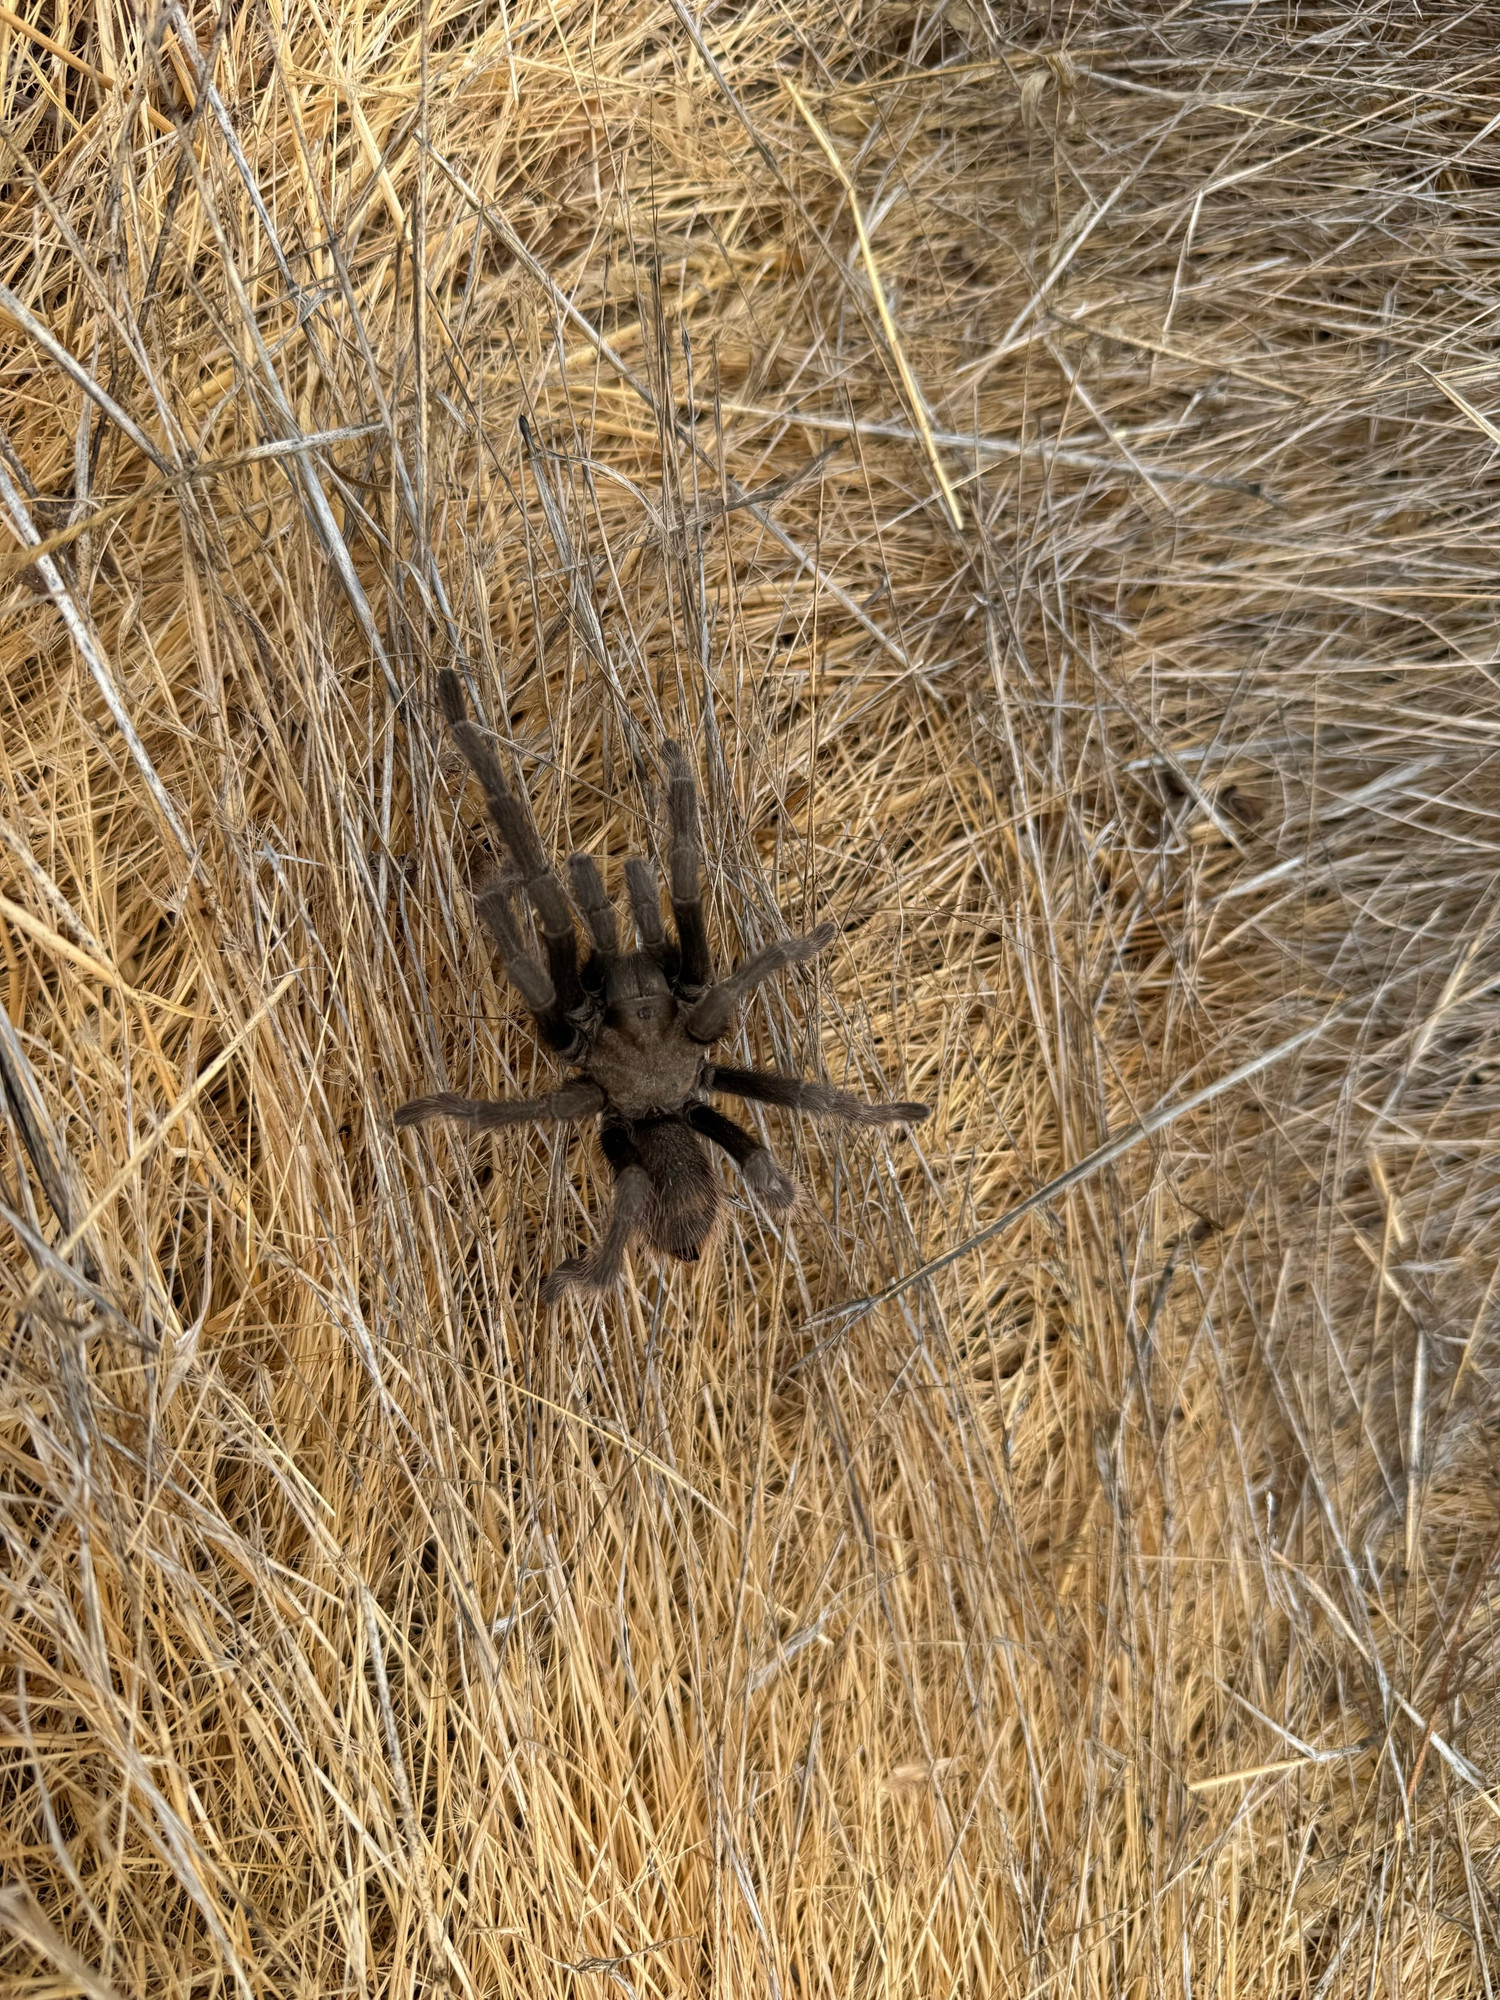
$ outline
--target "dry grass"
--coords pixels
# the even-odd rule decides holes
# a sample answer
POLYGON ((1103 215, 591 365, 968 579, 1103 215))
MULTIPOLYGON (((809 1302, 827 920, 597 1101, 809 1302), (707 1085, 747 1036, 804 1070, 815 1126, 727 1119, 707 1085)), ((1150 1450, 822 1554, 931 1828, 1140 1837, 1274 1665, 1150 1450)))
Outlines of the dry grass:
POLYGON ((184 15, 22 0, 1 13, 0 501, 17 547, 4 561, 0 1076, 8 1343, 0 1393, 0 1984, 8 1994, 571 1994, 1493 1997, 1500 1983, 1499 948, 1495 430, 1500 63, 1484 8, 928 5, 429 4, 335 14, 292 0, 184 15), (591 1141, 394 1134, 388 1107, 433 1086, 518 1091, 547 1076, 464 894, 486 839, 432 708, 434 666, 462 657, 553 841, 613 856, 652 837, 659 736, 689 734, 705 780, 716 934, 725 953, 834 912, 847 933, 824 969, 754 1008, 747 1048, 939 1108, 915 1142, 772 1122, 808 1193, 782 1233, 744 1205, 695 1275, 636 1266, 619 1302, 542 1314, 535 1286, 608 1197, 591 1141))

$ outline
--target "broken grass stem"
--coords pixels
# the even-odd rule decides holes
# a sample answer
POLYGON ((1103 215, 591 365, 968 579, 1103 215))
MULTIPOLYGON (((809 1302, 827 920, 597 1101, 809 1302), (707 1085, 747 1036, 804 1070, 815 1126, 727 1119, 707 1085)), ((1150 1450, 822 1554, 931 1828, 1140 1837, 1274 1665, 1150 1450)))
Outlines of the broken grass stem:
POLYGON ((923 394, 908 364, 890 308, 854 186, 831 139, 789 77, 782 79, 800 114, 843 187, 884 333, 915 423, 954 528, 961 530, 965 524, 962 508, 939 455, 923 394))
POLYGON ((1342 1006, 1310 1026, 1187 1097, 1160 1104, 1145 1117, 1009 1208, 1004 1214, 957 1245, 866 1298, 825 1309, 806 1323, 813 1326, 833 1319, 842 1322, 836 1331, 793 1365, 799 1368, 857 1321, 906 1290, 1005 1233, 1020 1220, 1131 1151, 1148 1138, 1291 1055, 1325 1033, 1350 1011, 1342 1006))

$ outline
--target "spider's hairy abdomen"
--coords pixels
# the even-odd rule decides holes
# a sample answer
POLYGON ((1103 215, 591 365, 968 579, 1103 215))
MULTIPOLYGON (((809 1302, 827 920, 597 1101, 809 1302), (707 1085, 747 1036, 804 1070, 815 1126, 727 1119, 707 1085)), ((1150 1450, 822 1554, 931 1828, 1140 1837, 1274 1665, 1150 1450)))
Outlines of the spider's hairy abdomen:
POLYGON ((640 1123, 631 1127, 631 1140, 650 1179, 656 1197, 645 1213, 645 1235, 655 1249, 684 1262, 696 1261, 712 1233, 721 1208, 721 1193, 706 1153, 698 1138, 678 1119, 670 1117, 640 1123))

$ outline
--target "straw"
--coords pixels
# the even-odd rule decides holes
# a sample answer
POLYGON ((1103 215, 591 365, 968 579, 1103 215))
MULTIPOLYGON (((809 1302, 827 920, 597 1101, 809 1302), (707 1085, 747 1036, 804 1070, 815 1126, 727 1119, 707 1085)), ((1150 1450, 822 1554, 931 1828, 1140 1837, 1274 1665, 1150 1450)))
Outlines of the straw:
POLYGON ((1485 10, 647 4, 140 9, 5 2, 0 367, 0 1200, 7 1335, 0 1372, 0 1991, 9 1994, 870 1999, 1493 2000, 1500 1884, 1500 931, 1493 282, 1500 62, 1485 10), (759 992, 717 1055, 935 1107, 910 1133, 732 1106, 798 1179, 796 1207, 768 1216, 724 1161, 725 1223, 692 1269, 634 1250, 617 1296, 542 1309, 542 1275, 593 1243, 612 1189, 593 1133, 395 1128, 392 1109, 416 1094, 536 1095, 559 1082, 473 912, 501 857, 435 696, 455 667, 552 855, 591 854, 623 909, 623 857, 661 851, 663 742, 683 742, 701 783, 710 932, 722 965, 831 919, 838 946, 759 992))

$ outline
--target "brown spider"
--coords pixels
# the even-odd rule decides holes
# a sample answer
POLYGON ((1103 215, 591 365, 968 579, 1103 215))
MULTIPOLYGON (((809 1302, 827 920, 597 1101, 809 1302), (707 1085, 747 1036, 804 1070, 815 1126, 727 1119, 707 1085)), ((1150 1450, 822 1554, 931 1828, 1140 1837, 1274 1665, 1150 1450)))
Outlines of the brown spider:
POLYGON ((511 870, 477 894, 476 903, 549 1050, 577 1073, 559 1088, 535 1099, 472 1100, 445 1093, 405 1103, 394 1114, 400 1126, 446 1117, 481 1129, 601 1117, 601 1144, 616 1181, 616 1200, 607 1229, 591 1256, 568 1259, 545 1279, 541 1296, 550 1302, 570 1288, 603 1292, 619 1278, 628 1241, 639 1231, 653 1248, 685 1262, 696 1261, 715 1224, 722 1198, 701 1138, 725 1150, 767 1208, 785 1210, 795 1199, 795 1185, 763 1144, 705 1101, 714 1092, 866 1124, 920 1122, 930 1109, 918 1103, 870 1104, 828 1085, 794 1076, 722 1067, 706 1060, 706 1047, 729 1031, 741 1002, 768 977, 821 951, 835 936, 832 924, 766 946, 716 982, 701 901, 701 854, 696 787, 682 748, 672 741, 663 746, 669 775, 670 881, 677 943, 663 930, 656 870, 642 858, 627 859, 625 872, 640 950, 621 953, 615 917, 595 861, 579 853, 568 860, 573 896, 593 946, 580 966, 573 914, 561 883, 547 863, 531 813, 508 785, 486 736, 469 717, 459 676, 449 669, 440 674, 440 702, 512 860, 511 870), (545 944, 547 970, 526 950, 511 902, 517 885, 532 902, 545 944))

